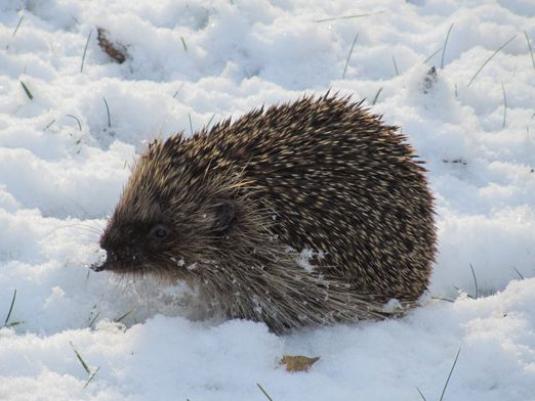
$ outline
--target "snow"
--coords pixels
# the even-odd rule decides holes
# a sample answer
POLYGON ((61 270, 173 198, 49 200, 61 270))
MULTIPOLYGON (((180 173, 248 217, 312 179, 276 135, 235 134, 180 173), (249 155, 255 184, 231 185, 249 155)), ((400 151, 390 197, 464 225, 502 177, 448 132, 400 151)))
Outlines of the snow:
POLYGON ((461 352, 445 393, 444 400, 535 400, 535 71, 525 35, 535 48, 535 4, 532 0, 468 1, 441 0, 379 1, 264 0, 148 1, 0 0, 0 325, 4 320, 16 289, 16 299, 8 323, 22 322, 0 330, 0 400, 19 400, 266 400, 256 383, 260 383, 275 401, 306 400, 416 400, 419 389, 428 400, 438 400, 459 347, 461 352), (133 160, 150 139, 182 131, 188 134, 211 121, 240 114, 254 107, 296 98, 305 93, 323 93, 329 88, 362 99, 388 122, 401 127, 426 163, 437 206, 439 253, 430 288, 420 307, 401 319, 303 330, 286 336, 275 336, 262 324, 243 321, 191 322, 185 318, 177 296, 183 289, 179 286, 165 288, 148 280, 131 284, 105 274, 88 273, 87 266, 99 257, 98 237, 119 196, 133 160), (121 65, 112 62, 97 46, 96 27, 107 28, 111 38, 127 46, 130 59, 121 65), (283 354, 321 356, 308 373, 287 373, 278 363, 283 354), (79 353, 94 376, 91 382, 73 349, 79 353), (348 52, 358 32, 358 37, 343 78, 348 52), (511 41, 476 74, 490 56, 513 37, 511 41), (82 53, 91 32, 82 73, 82 53), (24 83, 34 98, 30 101, 20 82, 24 83), (319 21, 352 14, 359 17, 319 21), (440 50, 452 26, 445 51, 440 50), (428 71, 435 65, 436 78, 428 71))

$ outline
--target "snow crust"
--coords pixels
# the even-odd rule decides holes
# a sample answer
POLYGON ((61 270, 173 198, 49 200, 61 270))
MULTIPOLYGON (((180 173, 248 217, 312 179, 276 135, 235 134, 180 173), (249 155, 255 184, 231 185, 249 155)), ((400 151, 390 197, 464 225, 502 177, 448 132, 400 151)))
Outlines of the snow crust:
POLYGON ((149 1, 0 0, 0 324, 4 324, 15 289, 18 293, 6 328, 0 329, 0 400, 218 400, 265 400, 257 382, 276 400, 416 400, 419 389, 428 400, 438 400, 459 346, 461 351, 444 400, 535 400, 535 68, 526 37, 535 49, 535 3, 529 0, 469 1, 440 0, 380 1, 263 0, 149 1), (329 88, 362 99, 388 123, 400 126, 426 163, 438 210, 439 253, 429 292, 420 307, 402 319, 304 330, 287 336, 275 336, 262 324, 243 321, 191 322, 183 317, 176 296, 182 288, 162 288, 151 282, 126 283, 104 274, 88 273, 87 266, 99 257, 98 236, 119 196, 133 160, 150 139, 182 131, 188 134, 211 121, 238 115, 258 106, 297 98, 303 94, 322 94, 329 88), (113 39, 127 46, 130 59, 119 66, 98 48, 96 27, 106 28, 113 39), (277 364, 283 353, 322 357, 308 373, 288 373, 277 364), (91 382, 74 349, 95 374, 91 382), (506 45, 477 73, 486 60, 507 41, 506 45), (81 73, 83 50, 91 33, 81 73), (350 47, 359 34, 346 67, 350 47))

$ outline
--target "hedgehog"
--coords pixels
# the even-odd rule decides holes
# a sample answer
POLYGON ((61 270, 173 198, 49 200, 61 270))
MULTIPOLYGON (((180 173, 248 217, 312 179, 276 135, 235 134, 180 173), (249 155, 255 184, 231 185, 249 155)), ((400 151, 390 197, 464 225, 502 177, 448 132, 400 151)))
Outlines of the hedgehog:
POLYGON ((432 197, 423 164, 398 128, 383 123, 381 118, 350 98, 328 93, 322 96, 306 96, 291 102, 255 109, 235 120, 227 119, 188 137, 180 133, 163 140, 154 140, 136 163, 119 201, 101 236, 100 245, 106 252, 106 260, 93 269, 137 277, 151 275, 175 282, 183 282, 195 290, 197 306, 205 317, 261 321, 277 334, 304 327, 387 317, 414 306, 427 287, 436 251, 436 235, 432 197), (398 308, 387 308, 393 298, 398 308))

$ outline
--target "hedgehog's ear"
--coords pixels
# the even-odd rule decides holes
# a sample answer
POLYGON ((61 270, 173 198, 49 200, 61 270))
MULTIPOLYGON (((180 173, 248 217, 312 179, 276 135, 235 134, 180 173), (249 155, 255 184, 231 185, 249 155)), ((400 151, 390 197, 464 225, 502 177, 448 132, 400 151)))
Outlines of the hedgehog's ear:
POLYGON ((215 219, 213 228, 215 232, 221 235, 225 234, 232 226, 236 219, 236 204, 233 200, 227 199, 218 199, 214 205, 215 219))

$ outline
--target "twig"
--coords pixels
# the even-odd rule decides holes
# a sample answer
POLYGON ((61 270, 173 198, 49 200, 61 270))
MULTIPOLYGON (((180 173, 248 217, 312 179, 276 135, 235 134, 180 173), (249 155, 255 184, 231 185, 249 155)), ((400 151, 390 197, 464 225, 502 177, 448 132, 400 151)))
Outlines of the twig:
POLYGON ((373 102, 372 100, 372 105, 375 105, 383 89, 383 87, 381 87, 377 92, 374 97, 373 102))
POLYGON ((108 126, 110 129, 111 127, 111 118, 110 111, 108 103, 104 97, 103 96, 103 100, 105 104, 107 114, 108 126))
POLYGON ((445 52, 450 34, 454 25, 453 23, 452 23, 449 28, 446 36, 444 44, 442 48, 441 61, 441 69, 445 68, 444 67, 444 60, 445 52))
POLYGON ((443 401, 444 395, 445 393, 451 377, 461 351, 461 347, 459 347, 455 358, 451 368, 444 386, 440 397, 439 401, 443 401))
POLYGON ((527 43, 530 54, 533 67, 535 70, 535 59, 532 47, 530 41, 529 37, 526 31, 524 31, 524 33, 527 43))
POLYGON ((344 79, 346 75, 347 70, 354 47, 358 39, 359 35, 359 33, 357 32, 353 40, 347 57, 345 65, 343 71, 342 79, 344 79))
POLYGON ((92 30, 90 30, 90 31, 87 38, 83 53, 81 65, 80 72, 81 74, 83 71, 84 64, 87 50, 90 40, 92 34, 92 30))
POLYGON ((271 397, 262 386, 258 383, 257 384, 258 387, 265 396, 269 401, 273 401, 273 399, 271 397))
POLYGON ((504 48, 517 37, 514 35, 502 45, 497 49, 494 52, 489 58, 485 60, 485 61, 476 72, 470 80, 467 86, 470 87, 473 82, 486 65, 504 48))

